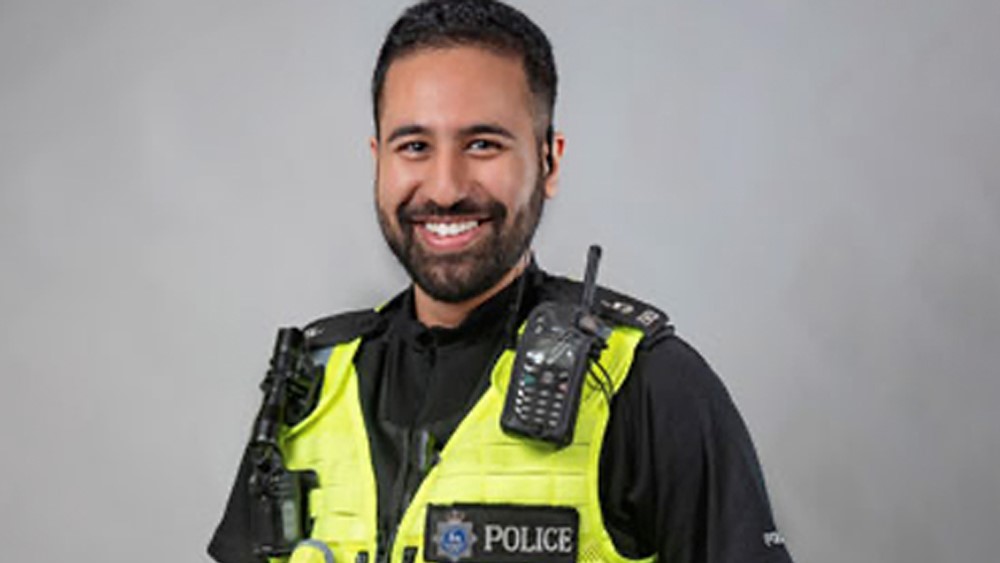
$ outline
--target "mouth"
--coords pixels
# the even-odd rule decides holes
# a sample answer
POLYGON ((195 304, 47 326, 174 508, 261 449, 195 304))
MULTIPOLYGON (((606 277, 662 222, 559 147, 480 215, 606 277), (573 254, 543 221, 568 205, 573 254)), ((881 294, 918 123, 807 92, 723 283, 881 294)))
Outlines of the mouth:
POLYGON ((411 222, 419 238, 426 248, 441 252, 453 252, 463 250, 475 243, 484 233, 490 220, 488 217, 420 217, 414 218, 411 222))

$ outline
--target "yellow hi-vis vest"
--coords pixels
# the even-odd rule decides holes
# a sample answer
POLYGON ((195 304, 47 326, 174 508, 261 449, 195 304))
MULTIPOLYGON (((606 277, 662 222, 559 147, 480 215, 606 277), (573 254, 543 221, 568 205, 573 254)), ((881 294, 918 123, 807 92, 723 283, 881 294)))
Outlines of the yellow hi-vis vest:
MULTIPOLYGON (((402 517, 391 550, 391 562, 403 562, 405 549, 410 561, 425 561, 425 524, 428 505, 475 504, 571 507, 578 512, 577 560, 587 562, 631 561, 617 553, 604 525, 598 494, 598 471, 600 451, 609 415, 609 402, 600 390, 585 385, 572 443, 561 449, 504 434, 499 423, 515 353, 507 349, 492 368, 491 385, 461 422, 440 453, 438 463, 427 473, 402 517)), ((293 553, 290 563, 324 562, 322 551, 331 551, 338 563, 355 563, 360 552, 367 552, 369 561, 374 561, 377 547, 377 491, 353 361, 361 338, 334 347, 326 366, 323 388, 317 407, 307 418, 288 430, 282 442, 289 468, 316 470, 319 484, 310 494, 310 513, 315 520, 311 538, 293 553)), ((616 391, 625 380, 643 332, 631 327, 616 327, 599 359, 616 391)))

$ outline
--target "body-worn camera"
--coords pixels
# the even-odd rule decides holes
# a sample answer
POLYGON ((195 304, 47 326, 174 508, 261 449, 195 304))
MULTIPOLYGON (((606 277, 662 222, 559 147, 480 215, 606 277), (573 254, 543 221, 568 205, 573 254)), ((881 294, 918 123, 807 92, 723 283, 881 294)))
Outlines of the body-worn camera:
POLYGON ((590 364, 604 346, 610 330, 592 311, 596 282, 597 268, 601 253, 599 245, 590 246, 581 303, 544 302, 532 310, 518 345, 511 377, 500 422, 503 430, 511 434, 554 444, 560 447, 568 445, 572 440, 583 387, 590 369, 590 364))
POLYGON ((277 440, 281 425, 293 423, 303 417, 314 400, 319 388, 320 372, 313 363, 306 348, 304 334, 297 328, 284 328, 279 330, 268 373, 261 386, 264 396, 262 405, 255 421, 249 445, 249 458, 252 468, 248 484, 251 502, 250 521, 254 552, 259 556, 276 557, 289 555, 300 541, 308 537, 311 527, 308 505, 308 493, 316 484, 316 473, 310 470, 288 470, 277 440))

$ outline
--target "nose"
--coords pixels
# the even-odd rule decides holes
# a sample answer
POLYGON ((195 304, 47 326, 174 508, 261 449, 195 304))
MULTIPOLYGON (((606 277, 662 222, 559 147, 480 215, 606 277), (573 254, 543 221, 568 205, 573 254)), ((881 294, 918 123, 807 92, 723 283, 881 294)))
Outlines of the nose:
POLYGON ((434 154, 429 175, 424 184, 424 195, 426 199, 443 208, 448 208, 464 199, 468 193, 468 176, 466 164, 460 151, 446 150, 439 150, 434 154))

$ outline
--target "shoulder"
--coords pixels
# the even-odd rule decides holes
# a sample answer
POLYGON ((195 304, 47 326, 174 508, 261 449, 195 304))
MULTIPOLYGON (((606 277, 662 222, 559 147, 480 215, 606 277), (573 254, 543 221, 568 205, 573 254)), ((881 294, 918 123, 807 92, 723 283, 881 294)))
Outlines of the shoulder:
POLYGON ((706 448, 715 449, 721 443, 749 443, 749 437, 738 408, 724 382, 707 360, 689 343, 674 333, 637 348, 628 376, 614 397, 611 412, 611 424, 630 429, 632 433, 646 437, 638 447, 658 447, 675 458, 695 462, 689 457, 702 455, 706 448))
POLYGON ((308 348, 313 350, 332 346, 353 340, 370 332, 376 328, 380 322, 380 314, 373 309, 364 309, 345 312, 320 318, 309 323, 303 329, 308 348))
MULTIPOLYGON (((642 394, 653 393, 658 396, 690 397, 694 395, 708 395, 714 399, 729 398, 724 386, 708 363, 697 350, 677 334, 669 316, 664 310, 644 300, 610 288, 598 286, 595 295, 595 309, 597 314, 612 325, 631 327, 642 331, 644 336, 636 350, 631 373, 626 383, 630 387, 643 389, 642 394)), ((539 271, 540 300, 580 302, 583 283, 539 271)))
MULTIPOLYGON (((595 292, 594 304, 597 315, 613 325, 626 326, 640 330, 644 333, 644 342, 651 342, 670 335, 674 332, 668 314, 659 308, 635 297, 599 285, 595 292)), ((563 277, 539 272, 540 301, 552 300, 559 301, 580 302, 582 294, 582 283, 563 277)))
POLYGON ((632 392, 643 396, 659 398, 684 409, 712 407, 712 405, 725 404, 731 400, 722 381, 708 362, 693 346, 676 334, 670 334, 640 345, 636 352, 630 376, 627 382, 631 384, 632 392))
POLYGON ((303 327, 303 331, 308 349, 315 351, 352 341, 357 338, 368 338, 383 331, 391 318, 400 312, 404 295, 400 294, 381 307, 348 311, 322 317, 311 322, 303 327))

